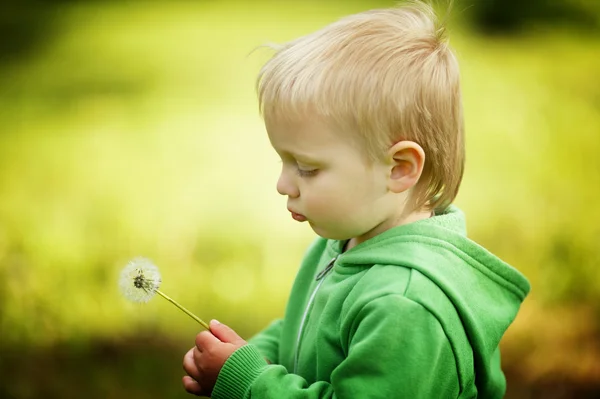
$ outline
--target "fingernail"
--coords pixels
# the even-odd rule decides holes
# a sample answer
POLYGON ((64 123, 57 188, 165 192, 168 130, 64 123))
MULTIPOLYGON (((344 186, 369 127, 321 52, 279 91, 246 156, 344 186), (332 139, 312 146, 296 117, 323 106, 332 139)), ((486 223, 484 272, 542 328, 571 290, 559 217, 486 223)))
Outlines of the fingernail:
POLYGON ((214 319, 211 321, 211 322, 217 325, 220 325, 221 324, 218 320, 214 319))

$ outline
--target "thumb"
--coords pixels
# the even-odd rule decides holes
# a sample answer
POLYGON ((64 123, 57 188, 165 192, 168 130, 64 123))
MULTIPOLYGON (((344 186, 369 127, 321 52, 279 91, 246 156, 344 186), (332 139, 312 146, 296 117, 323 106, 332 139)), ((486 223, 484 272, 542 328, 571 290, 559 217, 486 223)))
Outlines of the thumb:
POLYGON ((210 325, 210 330, 212 334, 222 342, 226 343, 241 344, 245 344, 245 340, 244 340, 232 329, 226 325, 221 323, 216 320, 211 320, 210 325))

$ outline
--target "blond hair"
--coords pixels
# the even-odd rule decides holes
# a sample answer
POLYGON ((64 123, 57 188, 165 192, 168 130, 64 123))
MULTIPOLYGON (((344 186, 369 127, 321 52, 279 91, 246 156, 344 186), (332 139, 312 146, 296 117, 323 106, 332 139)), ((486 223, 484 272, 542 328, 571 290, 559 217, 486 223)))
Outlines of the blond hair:
POLYGON ((372 10, 348 16, 313 33, 299 38, 277 48, 275 55, 262 67, 257 81, 260 109, 266 122, 275 120, 319 116, 330 118, 342 127, 358 132, 358 141, 370 160, 380 159, 391 145, 403 140, 413 141, 421 145, 426 155, 423 172, 413 194, 415 208, 444 208, 455 200, 462 178, 464 166, 464 134, 458 62, 448 44, 443 24, 438 24, 433 8, 423 3, 415 1, 394 8, 372 10))

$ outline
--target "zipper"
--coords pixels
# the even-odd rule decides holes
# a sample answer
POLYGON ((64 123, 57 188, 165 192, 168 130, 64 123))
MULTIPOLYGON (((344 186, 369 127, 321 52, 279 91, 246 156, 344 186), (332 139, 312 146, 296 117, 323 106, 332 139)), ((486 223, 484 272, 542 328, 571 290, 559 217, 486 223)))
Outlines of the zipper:
POLYGON ((332 258, 325 268, 318 273, 315 279, 318 283, 313 291, 305 308, 302 318, 297 337, 296 343, 296 347, 294 357, 294 368, 293 373, 296 374, 298 369, 299 355, 300 345, 304 327, 309 311, 318 291, 320 287, 324 281, 324 277, 333 269, 335 262, 339 256, 332 258))

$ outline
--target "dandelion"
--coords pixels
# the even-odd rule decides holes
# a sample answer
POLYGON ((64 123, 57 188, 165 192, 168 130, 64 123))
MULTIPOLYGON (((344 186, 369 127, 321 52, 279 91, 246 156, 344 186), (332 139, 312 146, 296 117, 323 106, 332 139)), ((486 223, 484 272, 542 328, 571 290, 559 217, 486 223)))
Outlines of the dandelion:
POLYGON ((122 271, 120 277, 119 284, 121 291, 126 298, 134 302, 143 303, 147 302, 156 294, 158 294, 173 304, 208 330, 210 329, 207 323, 202 320, 177 302, 159 290, 161 282, 161 277, 158 268, 148 259, 138 257, 131 260, 122 271))

